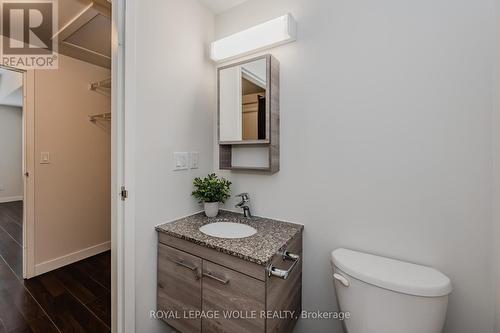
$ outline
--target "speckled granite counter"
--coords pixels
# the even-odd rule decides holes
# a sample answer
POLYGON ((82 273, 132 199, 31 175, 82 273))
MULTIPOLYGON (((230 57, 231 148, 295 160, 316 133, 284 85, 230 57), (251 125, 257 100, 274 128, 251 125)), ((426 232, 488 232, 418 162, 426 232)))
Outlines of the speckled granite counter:
POLYGON ((215 218, 207 218, 203 212, 160 225, 156 227, 157 231, 207 247, 261 265, 265 265, 270 261, 274 254, 290 242, 295 235, 303 230, 303 225, 286 222, 260 217, 245 218, 242 214, 226 211, 220 211, 219 215, 215 218), (227 221, 246 224, 256 229, 257 233, 249 237, 234 239, 229 239, 213 237, 203 233, 198 229, 204 225, 215 222, 224 222, 227 221))

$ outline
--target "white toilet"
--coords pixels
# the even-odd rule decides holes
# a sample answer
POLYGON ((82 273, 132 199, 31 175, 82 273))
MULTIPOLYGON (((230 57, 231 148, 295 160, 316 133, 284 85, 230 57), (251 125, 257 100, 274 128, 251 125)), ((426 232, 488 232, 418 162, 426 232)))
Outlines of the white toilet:
POLYGON ((448 300, 451 289, 450 279, 440 272, 432 268, 345 249, 338 249, 332 252, 332 262, 334 270, 334 278, 338 301, 341 312, 350 312, 350 318, 344 321, 345 327, 348 333, 441 333, 444 324, 448 300))

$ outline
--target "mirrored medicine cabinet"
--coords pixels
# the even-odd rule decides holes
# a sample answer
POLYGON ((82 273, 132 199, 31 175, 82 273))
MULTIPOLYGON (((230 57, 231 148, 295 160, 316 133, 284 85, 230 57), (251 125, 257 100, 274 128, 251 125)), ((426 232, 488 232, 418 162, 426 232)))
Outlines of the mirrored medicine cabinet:
POLYGON ((279 61, 269 54, 218 68, 218 131, 219 155, 219 168, 225 170, 239 170, 258 171, 274 173, 279 171, 279 61))

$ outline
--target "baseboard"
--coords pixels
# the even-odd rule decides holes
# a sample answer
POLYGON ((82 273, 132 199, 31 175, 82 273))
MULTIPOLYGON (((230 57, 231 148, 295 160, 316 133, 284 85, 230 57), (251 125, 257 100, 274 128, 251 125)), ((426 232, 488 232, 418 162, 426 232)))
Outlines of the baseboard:
POLYGON ((104 243, 100 244, 78 251, 69 254, 61 257, 40 263, 35 265, 35 276, 40 275, 59 268, 76 262, 98 254, 107 251, 111 249, 111 242, 109 241, 104 243))
POLYGON ((24 199, 23 196, 13 196, 9 197, 0 197, 0 203, 5 203, 17 201, 22 201, 24 199))

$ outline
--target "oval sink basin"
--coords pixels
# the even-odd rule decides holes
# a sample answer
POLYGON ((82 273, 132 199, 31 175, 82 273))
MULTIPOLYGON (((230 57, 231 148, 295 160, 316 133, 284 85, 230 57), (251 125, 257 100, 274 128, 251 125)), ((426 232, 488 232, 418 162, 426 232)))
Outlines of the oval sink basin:
POLYGON ((199 228, 201 232, 207 235, 219 238, 232 238, 230 239, 239 238, 243 238, 251 236, 255 234, 257 230, 250 226, 245 224, 229 222, 217 222, 213 223, 207 224, 199 228))

